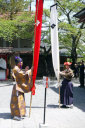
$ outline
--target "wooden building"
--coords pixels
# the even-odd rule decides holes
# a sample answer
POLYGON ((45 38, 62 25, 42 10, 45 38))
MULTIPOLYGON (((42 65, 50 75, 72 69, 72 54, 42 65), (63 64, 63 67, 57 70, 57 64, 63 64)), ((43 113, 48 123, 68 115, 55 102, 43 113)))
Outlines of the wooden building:
MULTIPOLYGON (((24 63, 23 64, 23 68, 24 70, 25 66, 29 66, 30 68, 32 66, 33 58, 32 41, 31 43, 29 40, 25 40, 19 39, 15 41, 13 41, 13 43, 6 42, 2 40, 0 40, 0 58, 3 58, 5 60, 4 64, 6 61, 6 65, 5 69, 1 67, 0 70, 1 75, 3 71, 3 75, 0 79, 1 80, 6 80, 10 78, 11 70, 11 68, 12 70, 15 64, 14 59, 14 57, 18 55, 22 58, 24 63)), ((38 71, 37 76, 40 77, 44 76, 45 75, 53 76, 55 75, 54 72, 52 62, 52 58, 51 51, 46 57, 42 51, 40 51, 39 62, 38 71)), ((71 57, 69 56, 60 50, 60 57, 61 69, 63 69, 63 64, 66 60, 67 62, 67 58, 71 57)))
MULTIPOLYGON (((3 51, 5 51, 5 53, 1 52, 3 53, 0 52, 0 57, 6 60, 6 67, 5 71, 4 75, 5 73, 5 78, 1 79, 0 77, 0 80, 6 80, 12 77, 9 75, 11 74, 11 70, 12 70, 15 64, 14 60, 14 56, 18 55, 22 58, 24 63, 23 64, 23 69, 27 66, 31 67, 32 66, 33 58, 33 51, 26 51, 26 49, 23 49, 22 52, 20 48, 20 51, 15 51, 15 50, 13 47, 10 53, 9 50, 11 48, 2 48, 3 51), (8 49, 8 52, 5 50, 8 49)), ((39 77, 43 77, 44 75, 47 76, 45 75, 50 76, 55 76, 55 75, 52 62, 52 56, 50 52, 46 57, 43 53, 40 52, 39 58, 39 62, 37 76, 39 77)), ((61 65, 60 63, 61 69, 62 70, 64 66, 65 65, 63 65, 66 60, 67 62, 67 58, 69 58, 70 57, 62 54, 60 55, 60 59, 61 65)))
POLYGON ((75 17, 79 19, 78 22, 80 22, 81 24, 81 22, 85 23, 85 8, 83 8, 83 9, 79 11, 79 12, 74 15, 74 17, 75 17))
MULTIPOLYGON (((5 41, 1 39, 0 40, 0 56, 1 62, 2 64, 2 59, 6 60, 3 62, 5 63, 6 61, 6 67, 5 68, 7 69, 3 69, 3 68, 4 67, 0 67, 0 72, 4 72, 1 70, 4 70, 5 73, 2 73, 5 75, 1 76, 0 80, 7 80, 7 78, 10 78, 11 69, 13 68, 15 64, 14 59, 15 56, 19 55, 20 56, 24 55, 28 55, 28 59, 31 53, 32 56, 32 42, 31 44, 29 40, 23 40, 19 39, 12 42, 14 43, 10 43, 5 41)), ((26 63, 26 61, 24 65, 25 67, 26 63)))

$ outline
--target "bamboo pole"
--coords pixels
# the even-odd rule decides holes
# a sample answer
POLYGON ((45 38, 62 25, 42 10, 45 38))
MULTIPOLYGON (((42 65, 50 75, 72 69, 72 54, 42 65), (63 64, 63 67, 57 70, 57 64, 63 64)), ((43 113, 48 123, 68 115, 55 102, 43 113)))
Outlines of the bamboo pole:
POLYGON ((59 86, 59 109, 60 107, 60 84, 59 86))
MULTIPOLYGON (((59 73, 59 81, 58 79, 59 91, 59 109, 60 107, 60 76, 61 75, 59 73)), ((59 72, 60 73, 60 57, 59 58, 59 72)))
POLYGON ((31 114, 31 110, 32 100, 32 93, 31 91, 30 103, 30 107, 29 114, 29 119, 31 114))
MULTIPOLYGON (((58 74, 59 76, 58 77, 58 81, 59 93, 59 109, 60 107, 60 74, 58 74)), ((59 73, 60 71, 60 62, 59 64, 59 73)), ((59 60, 60 60, 60 59, 59 58, 59 60)))

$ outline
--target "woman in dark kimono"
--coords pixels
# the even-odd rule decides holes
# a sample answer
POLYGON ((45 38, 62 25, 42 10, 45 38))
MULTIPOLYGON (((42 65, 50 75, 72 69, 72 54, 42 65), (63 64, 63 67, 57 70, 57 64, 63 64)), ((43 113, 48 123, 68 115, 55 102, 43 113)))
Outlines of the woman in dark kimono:
POLYGON ((64 64, 66 68, 64 71, 60 72, 60 76, 61 74, 64 78, 62 82, 62 84, 60 92, 60 99, 62 106, 61 107, 65 108, 71 106, 73 103, 73 85, 71 81, 72 77, 74 76, 73 73, 73 72, 70 68, 71 63, 69 62, 65 62, 64 64))

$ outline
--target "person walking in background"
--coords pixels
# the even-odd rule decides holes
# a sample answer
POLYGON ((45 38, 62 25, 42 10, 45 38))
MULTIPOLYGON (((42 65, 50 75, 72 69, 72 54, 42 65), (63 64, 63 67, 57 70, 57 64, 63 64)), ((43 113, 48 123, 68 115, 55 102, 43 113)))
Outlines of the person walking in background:
POLYGON ((62 85, 60 91, 60 101, 62 105, 61 107, 64 108, 71 107, 69 106, 73 105, 73 85, 71 81, 72 77, 74 76, 73 72, 70 68, 71 63, 69 62, 65 62, 64 65, 66 69, 64 71, 60 72, 60 75, 64 77, 63 82, 62 80, 62 85))
POLYGON ((79 75, 79 70, 77 62, 74 66, 74 76, 76 79, 79 75))
POLYGON ((16 58, 15 56, 15 62, 16 64, 14 68, 13 69, 13 73, 12 75, 16 82, 16 83, 13 88, 11 99, 10 106, 11 110, 11 114, 13 118, 13 119, 17 120, 21 120, 23 116, 24 117, 26 113, 25 103, 25 100, 24 93, 26 93, 30 92, 33 85, 32 82, 32 78, 33 66, 30 71, 30 73, 28 69, 27 71, 27 66, 25 71, 22 70, 22 68, 23 62, 21 58, 17 56, 16 58))
POLYGON ((78 87, 84 87, 84 61, 82 60, 79 67, 79 74, 80 86, 78 87))

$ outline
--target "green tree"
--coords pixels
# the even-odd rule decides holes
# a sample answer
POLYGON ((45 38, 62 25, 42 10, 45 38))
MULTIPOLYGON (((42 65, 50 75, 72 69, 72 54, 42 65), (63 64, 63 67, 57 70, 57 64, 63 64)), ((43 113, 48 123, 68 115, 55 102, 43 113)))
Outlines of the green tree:
POLYGON ((19 16, 15 16, 17 17, 13 20, 7 19, 0 19, 0 38, 2 38, 6 41, 11 42, 15 39, 21 38, 22 39, 28 39, 33 40, 34 28, 34 15, 31 14, 31 12, 24 12, 19 16))
POLYGON ((30 2, 30 0, 0 0, 0 13, 3 14, 7 14, 8 17, 12 20, 16 14, 22 12, 26 9, 27 9, 30 2))
POLYGON ((80 23, 80 25, 75 17, 72 16, 83 8, 85 7, 85 6, 82 2, 82 0, 65 0, 59 1, 61 0, 55 0, 55 3, 56 1, 58 5, 57 8, 59 16, 59 39, 60 43, 62 43, 64 47, 68 49, 70 51, 73 64, 76 63, 77 59, 77 51, 79 50, 78 46, 83 42, 85 41, 85 40, 82 40, 82 42, 81 41, 82 37, 84 36, 82 34, 84 26, 84 23, 80 23))
POLYGON ((30 2, 30 0, 24 0, 26 1, 22 0, 0 0, 0 18, 1 16, 0 21, 0 38, 2 38, 6 41, 11 42, 15 39, 21 38, 22 39, 26 39, 33 40, 34 26, 34 13, 30 11, 28 13, 28 9, 27 8, 30 2))

